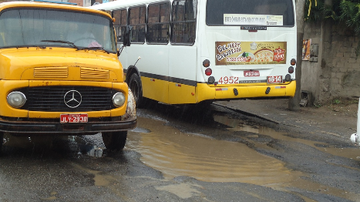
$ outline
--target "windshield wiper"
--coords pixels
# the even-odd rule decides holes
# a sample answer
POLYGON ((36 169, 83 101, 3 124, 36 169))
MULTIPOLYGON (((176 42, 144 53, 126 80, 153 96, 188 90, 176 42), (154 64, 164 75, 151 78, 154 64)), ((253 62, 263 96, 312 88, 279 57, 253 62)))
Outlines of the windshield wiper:
POLYGON ((110 52, 106 50, 102 47, 80 47, 82 48, 78 48, 78 50, 101 50, 109 54, 110 52))
POLYGON ((48 42, 61 43, 68 44, 75 48, 79 50, 79 49, 73 42, 61 40, 41 40, 41 42, 48 42))
POLYGON ((73 42, 69 41, 61 40, 41 40, 41 42, 47 42, 62 43, 68 44, 77 49, 78 50, 101 50, 109 54, 110 52, 106 50, 102 47, 80 47, 76 46, 73 42))

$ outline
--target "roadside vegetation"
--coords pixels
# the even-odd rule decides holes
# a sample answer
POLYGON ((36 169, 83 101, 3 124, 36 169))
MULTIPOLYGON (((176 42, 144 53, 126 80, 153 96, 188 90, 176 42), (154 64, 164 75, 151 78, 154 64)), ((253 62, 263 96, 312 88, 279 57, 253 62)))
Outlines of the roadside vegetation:
MULTIPOLYGON (((352 30, 355 36, 360 37, 360 0, 306 0, 305 7, 308 10, 305 12, 304 19, 306 21, 312 21, 316 22, 328 19, 330 19, 337 23, 343 23, 352 30)), ((360 42, 359 42, 356 50, 356 54, 359 55, 360 53, 360 42)))

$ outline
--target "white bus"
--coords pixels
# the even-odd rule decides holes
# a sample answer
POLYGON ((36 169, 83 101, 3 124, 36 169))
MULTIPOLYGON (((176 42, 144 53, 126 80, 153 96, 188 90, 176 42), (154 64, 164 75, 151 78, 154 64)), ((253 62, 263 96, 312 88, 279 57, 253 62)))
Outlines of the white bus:
POLYGON ((126 76, 126 80, 135 96, 138 106, 144 103, 144 97, 168 104, 190 104, 218 100, 225 100, 249 98, 267 98, 294 97, 296 86, 295 76, 297 49, 297 34, 295 15, 295 0, 119 0, 112 2, 92 6, 91 8, 108 11, 115 19, 115 23, 118 39, 125 47, 119 57, 123 65, 126 76))

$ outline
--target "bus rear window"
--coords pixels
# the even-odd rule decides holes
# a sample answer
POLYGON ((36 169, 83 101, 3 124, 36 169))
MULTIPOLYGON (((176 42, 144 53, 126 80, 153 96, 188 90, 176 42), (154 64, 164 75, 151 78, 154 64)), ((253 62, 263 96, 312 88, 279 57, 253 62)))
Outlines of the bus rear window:
POLYGON ((226 25, 240 26, 242 25, 265 26, 294 26, 294 16, 292 0, 241 0, 243 1, 235 0, 208 0, 206 8, 206 24, 211 26, 226 25))

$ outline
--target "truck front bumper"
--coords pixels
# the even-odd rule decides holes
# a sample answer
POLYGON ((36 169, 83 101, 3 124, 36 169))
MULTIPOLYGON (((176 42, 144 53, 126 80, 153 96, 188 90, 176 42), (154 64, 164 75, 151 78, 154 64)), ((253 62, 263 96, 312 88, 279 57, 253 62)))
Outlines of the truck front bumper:
POLYGON ((73 135, 77 135, 92 134, 100 132, 110 132, 123 131, 135 128, 137 123, 137 119, 130 120, 126 121, 120 120, 113 120, 117 118, 112 118, 112 120, 100 121, 92 121, 90 118, 88 123, 62 123, 58 120, 50 119, 34 119, 22 120, 9 119, 5 117, 0 117, 0 132, 11 133, 15 135, 18 134, 30 135, 31 134, 35 135, 48 134, 56 134, 73 135))

